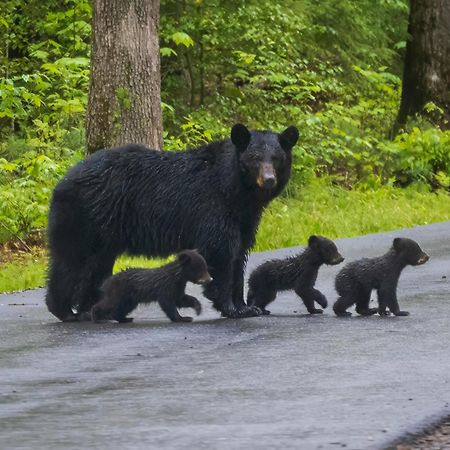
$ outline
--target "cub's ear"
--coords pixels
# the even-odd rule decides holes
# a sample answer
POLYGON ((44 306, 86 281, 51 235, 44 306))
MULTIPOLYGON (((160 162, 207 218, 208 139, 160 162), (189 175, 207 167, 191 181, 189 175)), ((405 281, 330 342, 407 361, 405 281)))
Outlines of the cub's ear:
POLYGON ((308 240, 308 246, 310 247, 314 247, 318 245, 319 241, 318 237, 315 235, 311 235, 308 240))
POLYGON ((189 263, 191 259, 190 255, 189 254, 185 252, 182 252, 178 254, 178 261, 183 265, 185 265, 189 263))
POLYGON ((251 139, 251 134, 249 130, 245 126, 241 124, 235 124, 231 130, 231 140, 237 149, 241 152, 245 151, 249 144, 251 139))
POLYGON ((402 247, 402 238, 394 238, 393 243, 393 247, 397 252, 401 251, 402 247))
POLYGON ((285 151, 290 151, 296 143, 299 137, 299 133, 297 128, 295 126, 291 126, 278 135, 279 140, 280 144, 285 151))

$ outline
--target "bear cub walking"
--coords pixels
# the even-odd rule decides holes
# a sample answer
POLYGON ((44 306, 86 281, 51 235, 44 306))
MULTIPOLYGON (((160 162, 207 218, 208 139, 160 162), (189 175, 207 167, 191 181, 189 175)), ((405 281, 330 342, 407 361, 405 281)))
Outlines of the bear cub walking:
POLYGON ((301 254, 283 259, 267 261, 255 269, 250 276, 248 284, 249 288, 247 304, 259 307, 264 315, 271 314, 265 307, 275 299, 278 291, 293 290, 301 297, 309 313, 314 314, 322 313, 323 309, 316 309, 314 301, 324 308, 327 308, 327 299, 320 291, 314 288, 319 269, 322 264, 335 265, 340 263, 344 260, 333 241, 324 237, 314 235, 309 237, 308 246, 301 254))
POLYGON ((115 320, 119 322, 130 322, 134 319, 125 317, 137 307, 139 303, 148 303, 157 301, 170 320, 174 322, 191 322, 193 317, 184 317, 180 315, 177 308, 184 307, 192 307, 199 316, 201 309, 201 304, 195 297, 185 294, 185 286, 188 281, 198 284, 206 284, 213 280, 208 271, 206 261, 196 250, 184 250, 178 254, 175 261, 159 268, 153 269, 146 269, 138 268, 128 269, 108 278, 101 287, 101 296, 99 302, 92 307, 91 314, 93 321, 106 320, 115 320))
POLYGON ((423 252, 419 245, 413 240, 405 238, 395 238, 391 249, 383 256, 372 258, 364 258, 347 264, 338 274, 335 281, 335 286, 339 296, 333 307, 336 316, 350 316, 351 312, 345 310, 356 303, 356 312, 361 315, 372 315, 378 312, 381 315, 390 315, 386 308, 396 316, 405 316, 410 314, 406 311, 401 311, 397 299, 396 293, 398 281, 402 270, 408 265, 414 266, 424 264, 429 260, 429 256, 423 252), (373 289, 377 290, 379 308, 369 308, 370 297, 373 289))

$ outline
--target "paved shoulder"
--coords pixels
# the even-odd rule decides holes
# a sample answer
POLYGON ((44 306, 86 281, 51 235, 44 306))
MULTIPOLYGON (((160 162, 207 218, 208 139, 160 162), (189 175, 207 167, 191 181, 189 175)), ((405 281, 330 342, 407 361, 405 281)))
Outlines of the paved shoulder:
MULTIPOLYGON (((334 317, 329 307, 322 316, 308 316, 302 303, 291 293, 284 293, 273 303, 271 316, 239 320, 220 319, 204 300, 205 314, 190 324, 172 324, 154 307, 138 309, 134 324, 65 324, 54 321, 45 308, 42 290, 0 297, 0 441, 3 448, 35 449, 122 448, 226 449, 235 448, 355 449, 380 448, 404 433, 416 431, 426 423, 450 413, 450 345, 450 222, 336 241, 346 261, 383 253, 397 235, 416 239, 432 259, 423 266, 406 268, 399 281, 398 296, 401 307, 412 312, 410 317, 356 317, 341 319, 334 317)), ((316 286, 333 302, 336 296, 332 285, 338 266, 322 268, 316 286)), ((249 269, 266 259, 295 253, 298 249, 253 254, 249 262, 249 269)))

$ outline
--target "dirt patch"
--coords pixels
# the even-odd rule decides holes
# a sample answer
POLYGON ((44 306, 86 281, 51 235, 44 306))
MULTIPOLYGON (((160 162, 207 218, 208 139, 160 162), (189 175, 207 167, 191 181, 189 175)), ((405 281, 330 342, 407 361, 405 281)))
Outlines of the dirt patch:
POLYGON ((0 244, 0 265, 2 265, 14 262, 19 262, 17 263, 28 261, 35 258, 41 258, 46 255, 46 248, 45 235, 43 231, 36 231, 26 238, 22 239, 16 239, 0 244))

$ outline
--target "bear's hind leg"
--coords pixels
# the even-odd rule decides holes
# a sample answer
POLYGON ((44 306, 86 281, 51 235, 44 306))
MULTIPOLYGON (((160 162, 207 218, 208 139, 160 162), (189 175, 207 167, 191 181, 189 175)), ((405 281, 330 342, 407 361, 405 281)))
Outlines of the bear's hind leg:
POLYGON ((64 322, 77 321, 76 316, 72 310, 74 294, 78 285, 77 273, 75 269, 66 268, 63 263, 56 259, 53 259, 50 266, 48 277, 46 297, 46 304, 49 311, 60 320, 64 322))
POLYGON ((86 264, 81 274, 77 295, 78 300, 77 313, 80 321, 89 316, 86 313, 90 311, 93 305, 96 304, 100 297, 100 287, 104 280, 110 276, 111 276, 114 263, 116 257, 101 255, 96 255, 91 257, 86 264))
POLYGON ((350 293, 341 293, 341 295, 333 305, 333 309, 336 315, 340 317, 347 317, 352 315, 352 313, 347 311, 347 309, 355 303, 355 296, 350 293))
POLYGON ((378 312, 378 308, 370 308, 369 306, 371 294, 372 289, 365 289, 361 288, 358 297, 356 304, 356 312, 361 315, 368 316, 376 314, 378 312))
POLYGON ((247 303, 251 306, 256 306, 261 311, 263 315, 267 315, 271 314, 271 311, 267 310, 266 306, 275 300, 277 294, 277 290, 263 289, 258 289, 254 292, 251 288, 248 293, 247 299, 247 303))

